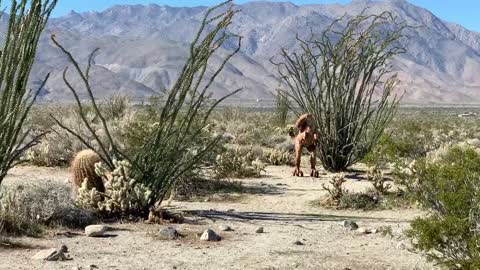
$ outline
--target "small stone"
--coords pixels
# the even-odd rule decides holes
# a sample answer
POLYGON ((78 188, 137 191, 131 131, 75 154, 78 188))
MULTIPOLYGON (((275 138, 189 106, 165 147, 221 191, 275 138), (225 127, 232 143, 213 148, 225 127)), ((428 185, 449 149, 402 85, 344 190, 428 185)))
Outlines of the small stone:
POLYGON ((205 241, 220 241, 221 239, 222 238, 213 231, 214 230, 208 229, 204 231, 204 232, 200 238, 200 240, 205 241))
POLYGON ((364 228, 361 228, 357 229, 357 232, 361 234, 370 234, 372 233, 370 229, 364 228))
POLYGON ((259 227, 258 229, 257 227, 256 233, 264 233, 264 227, 259 227))
POLYGON ((64 252, 63 251, 59 249, 59 250, 53 248, 51 249, 42 250, 32 257, 32 259, 37 260, 56 261, 62 261, 71 260, 71 258, 66 256, 64 252))
POLYGON ((56 254, 57 250, 55 248, 51 248, 51 249, 42 250, 40 251, 32 257, 32 259, 37 260, 48 260, 49 257, 55 254, 56 254))
POLYGON ((476 138, 474 139, 467 140, 467 144, 471 145, 469 146, 478 147, 476 148, 480 147, 480 139, 476 138))
POLYGON ((406 249, 406 245, 402 242, 396 245, 397 249, 401 250, 405 250, 406 249))
POLYGON ((359 228, 358 224, 357 224, 354 222, 350 220, 346 220, 342 222, 342 226, 347 229, 350 230, 357 230, 359 228))
POLYGON ((234 209, 228 209, 227 212, 234 212, 236 210, 234 209))
POLYGON ((89 269, 91 270, 96 269, 98 269, 98 266, 96 265, 91 264, 93 265, 89 265, 89 269))
POLYGON ((63 244, 59 247, 59 249, 57 250, 64 252, 64 253, 68 253, 69 251, 67 246, 63 244))
POLYGON ((85 235, 88 237, 100 237, 104 235, 108 229, 106 226, 100 225, 90 225, 85 228, 85 235))
POLYGON ((175 228, 171 227, 167 227, 160 229, 159 234, 160 237, 164 239, 171 239, 169 240, 177 239, 179 236, 178 232, 175 228))
POLYGON ((222 223, 219 227, 220 230, 223 231, 233 231, 233 228, 232 230, 231 226, 223 224, 222 223))
POLYGON ((374 234, 376 234, 380 232, 380 229, 376 228, 372 229, 371 228, 371 233, 374 234))
POLYGON ((293 243, 296 245, 304 245, 304 243, 298 240, 293 243))

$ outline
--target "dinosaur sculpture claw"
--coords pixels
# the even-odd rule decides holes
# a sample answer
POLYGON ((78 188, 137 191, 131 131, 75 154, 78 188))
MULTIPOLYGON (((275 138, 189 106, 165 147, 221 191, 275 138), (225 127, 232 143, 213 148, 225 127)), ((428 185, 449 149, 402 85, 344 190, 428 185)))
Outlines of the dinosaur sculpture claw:
POLYGON ((293 174, 293 176, 303 177, 304 175, 304 174, 300 169, 296 168, 293 174))

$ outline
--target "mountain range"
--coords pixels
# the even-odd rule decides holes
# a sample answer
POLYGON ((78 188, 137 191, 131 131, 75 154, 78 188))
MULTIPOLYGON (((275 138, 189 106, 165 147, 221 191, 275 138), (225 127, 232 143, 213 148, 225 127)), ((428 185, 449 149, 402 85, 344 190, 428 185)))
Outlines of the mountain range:
MULTIPOLYGON (((403 0, 389 0, 381 1, 355 0, 346 5, 336 4, 296 5, 285 2, 251 2, 237 6, 240 11, 228 30, 243 37, 243 48, 228 64, 211 89, 215 96, 221 96, 238 88, 244 89, 232 99, 236 102, 273 101, 276 89, 281 86, 274 66, 268 60, 278 54, 281 48, 294 51, 297 47, 296 35, 307 37, 311 30, 320 32, 334 20, 344 15, 351 16, 358 15, 364 10, 370 13, 390 12, 408 24, 416 27, 408 30, 408 37, 401 41, 408 51, 394 59, 394 67, 401 81, 397 91, 403 94, 403 102, 420 104, 433 103, 463 104, 480 103, 480 33, 469 31, 460 25, 444 21, 427 10, 403 0)), ((197 31, 206 7, 174 7, 151 4, 147 5, 136 5, 114 6, 102 12, 72 13, 62 17, 51 19, 40 43, 30 82, 37 86, 48 72, 53 73, 40 97, 42 101, 64 101, 73 99, 62 79, 62 71, 69 63, 66 57, 52 43, 48 37, 54 32, 58 40, 75 55, 80 63, 85 64, 89 53, 96 48, 100 48, 91 75, 93 89, 97 98, 106 98, 115 94, 124 94, 140 100, 167 91, 173 84, 188 56, 189 44, 197 31)), ((86 97, 79 77, 71 70, 68 75, 75 87, 86 97)), ((221 61, 217 55, 211 62, 214 66, 221 61)))

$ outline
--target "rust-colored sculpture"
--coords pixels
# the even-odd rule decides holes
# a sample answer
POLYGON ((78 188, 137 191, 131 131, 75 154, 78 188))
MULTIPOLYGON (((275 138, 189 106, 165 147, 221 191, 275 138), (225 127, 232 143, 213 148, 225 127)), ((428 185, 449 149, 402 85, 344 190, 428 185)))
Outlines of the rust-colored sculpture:
POLYGON ((316 157, 317 139, 317 135, 315 131, 315 125, 313 116, 310 114, 304 114, 296 121, 295 126, 299 129, 299 133, 295 135, 294 132, 290 134, 295 141, 295 170, 293 175, 303 177, 304 175, 300 168, 302 151, 304 147, 310 152, 310 157, 311 171, 310 176, 315 177, 319 177, 319 173, 316 169, 316 157))

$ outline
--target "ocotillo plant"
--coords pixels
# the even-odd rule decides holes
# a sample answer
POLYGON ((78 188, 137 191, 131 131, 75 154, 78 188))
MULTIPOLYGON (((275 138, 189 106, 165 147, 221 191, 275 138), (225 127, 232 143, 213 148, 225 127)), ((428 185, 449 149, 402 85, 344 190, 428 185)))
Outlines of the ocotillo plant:
POLYGON ((272 59, 272 63, 277 65, 279 74, 287 89, 284 93, 289 97, 291 109, 298 115, 308 113, 314 115, 316 121, 320 159, 324 167, 330 171, 341 171, 359 161, 376 143, 396 110, 399 100, 393 92, 398 82, 396 76, 391 74, 391 58, 406 51, 398 42, 403 36, 406 25, 400 22, 387 11, 378 15, 367 15, 363 13, 348 20, 344 26, 339 25, 346 19, 335 20, 318 38, 314 33, 308 40, 297 37, 300 48, 298 52, 291 53, 282 48, 278 61, 272 59))
POLYGON ((288 96, 281 90, 277 90, 276 101, 276 116, 277 124, 281 127, 285 127, 287 122, 288 115, 289 109, 288 96))
MULTIPOLYGON (((130 156, 125 155, 112 139, 105 119, 98 107, 95 100, 92 88, 89 82, 89 72, 93 64, 94 51, 89 59, 87 69, 83 71, 73 56, 52 35, 52 41, 62 50, 72 63, 82 79, 86 90, 90 98, 90 103, 102 125, 105 133, 109 139, 109 146, 102 144, 83 112, 84 105, 81 101, 76 90, 69 81, 67 75, 68 69, 65 69, 63 77, 66 84, 76 99, 80 114, 85 125, 100 146, 98 153, 109 168, 114 170, 113 159, 125 159, 132 164, 133 178, 140 182, 152 191, 149 197, 145 212, 161 202, 175 182, 187 172, 200 164, 203 157, 216 146, 221 137, 207 138, 201 135, 207 127, 207 121, 212 111, 220 102, 239 91, 235 90, 226 96, 214 101, 209 96, 208 90, 229 60, 240 50, 241 40, 239 36, 230 33, 226 30, 237 11, 227 6, 232 1, 227 1, 208 10, 190 47, 190 55, 177 80, 168 92, 160 109, 159 118, 154 120, 159 124, 138 152, 130 156), (207 69, 210 65, 209 60, 227 41, 236 41, 237 47, 231 52, 226 54, 222 63, 213 70, 212 76, 206 77, 207 69)), ((70 128, 56 120, 60 126, 83 142, 88 148, 97 151, 70 128)))
POLYGON ((42 134, 30 135, 30 130, 23 127, 27 116, 40 91, 46 83, 48 75, 36 92, 27 92, 27 83, 35 57, 38 41, 51 13, 57 2, 56 0, 22 0, 18 2, 14 0, 11 3, 6 33, 4 37, 4 44, 0 56, 0 185, 8 170, 18 164, 20 155, 35 144, 42 134))

